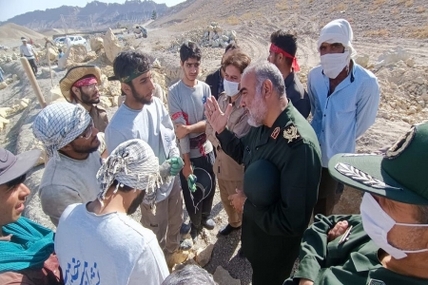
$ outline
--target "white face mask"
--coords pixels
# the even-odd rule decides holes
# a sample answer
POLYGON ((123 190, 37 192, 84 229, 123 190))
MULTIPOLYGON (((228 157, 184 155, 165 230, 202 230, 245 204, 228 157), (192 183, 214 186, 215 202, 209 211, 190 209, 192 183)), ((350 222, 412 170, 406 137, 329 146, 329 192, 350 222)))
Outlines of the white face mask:
POLYGON ((360 208, 362 219, 363 227, 365 231, 375 244, 384 250, 394 258, 397 259, 401 259, 407 257, 407 253, 416 253, 427 252, 428 249, 412 250, 405 250, 399 249, 389 244, 387 240, 387 233, 396 225, 414 227, 428 227, 428 224, 416 224, 396 223, 381 207, 371 194, 365 192, 360 208))
POLYGON ((331 79, 335 79, 344 68, 348 65, 349 65, 350 56, 349 55, 349 51, 345 51, 344 53, 335 53, 322 55, 320 58, 321 60, 321 65, 323 69, 324 74, 331 79))
POLYGON ((237 95, 239 92, 239 83, 237 82, 232 82, 225 79, 223 81, 224 90, 227 96, 231 97, 237 95))

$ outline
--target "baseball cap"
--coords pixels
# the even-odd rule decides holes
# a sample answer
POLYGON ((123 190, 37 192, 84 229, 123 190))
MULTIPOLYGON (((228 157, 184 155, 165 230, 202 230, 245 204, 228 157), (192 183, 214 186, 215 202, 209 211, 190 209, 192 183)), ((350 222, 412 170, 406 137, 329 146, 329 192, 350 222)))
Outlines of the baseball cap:
POLYGON ((17 178, 25 174, 33 167, 40 156, 41 152, 38 150, 33 150, 22 153, 18 155, 15 155, 9 151, 3 148, 0 148, 0 185, 4 184, 17 178))
POLYGON ((428 205, 428 121, 415 125, 392 146, 388 149, 384 155, 366 154, 337 154, 330 159, 328 167, 332 177, 341 182, 354 188, 400 202, 419 205, 428 205))

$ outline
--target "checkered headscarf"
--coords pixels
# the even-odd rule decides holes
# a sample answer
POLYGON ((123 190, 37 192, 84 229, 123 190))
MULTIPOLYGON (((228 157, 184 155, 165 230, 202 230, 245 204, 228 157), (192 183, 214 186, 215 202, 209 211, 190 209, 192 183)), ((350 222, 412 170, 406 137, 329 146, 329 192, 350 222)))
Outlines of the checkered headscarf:
POLYGON ((85 131, 91 122, 91 118, 88 112, 81 106, 68 103, 56 103, 46 107, 38 114, 33 123, 32 127, 34 136, 43 143, 49 157, 59 158, 58 150, 62 148, 74 140, 85 131))
POLYGON ((116 147, 100 168, 97 174, 98 181, 101 186, 101 191, 98 199, 103 200, 107 191, 115 179, 119 182, 114 192, 117 192, 121 184, 131 187, 137 190, 146 190, 144 201, 149 204, 153 204, 156 197, 156 191, 161 183, 161 178, 159 172, 159 162, 150 146, 145 142, 139 139, 133 139, 122 143, 116 147))

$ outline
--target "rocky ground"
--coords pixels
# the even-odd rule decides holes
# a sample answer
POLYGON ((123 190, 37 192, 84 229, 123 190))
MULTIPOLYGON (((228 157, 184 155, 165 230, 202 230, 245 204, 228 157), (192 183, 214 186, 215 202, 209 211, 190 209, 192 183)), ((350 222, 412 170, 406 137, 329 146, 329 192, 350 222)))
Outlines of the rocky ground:
MULTIPOLYGON (((104 49, 99 49, 94 45, 88 45, 87 50, 94 49, 82 56, 79 51, 70 56, 70 61, 62 62, 66 67, 77 63, 73 61, 94 63, 100 66, 106 76, 112 75, 111 58, 117 50, 133 48, 147 52, 156 63, 156 80, 165 88, 180 78, 178 43, 187 38, 201 38, 210 22, 215 21, 225 30, 236 30, 238 44, 255 60, 267 58, 268 52, 268 42, 270 33, 280 28, 297 32, 299 40, 298 60, 301 66, 300 78, 305 82, 308 71, 318 63, 316 44, 318 30, 329 20, 340 17, 347 18, 353 26, 355 35, 354 46, 358 53, 356 60, 377 75, 381 89, 381 103, 375 124, 358 141, 358 152, 377 152, 392 144, 412 124, 425 120, 428 112, 428 69, 427 52, 428 42, 427 13, 424 9, 424 1, 408 0, 387 1, 377 0, 370 5, 365 1, 342 1, 341 5, 328 1, 271 1, 230 1, 214 0, 186 1, 175 13, 154 22, 148 27, 149 36, 145 39, 137 39, 126 35, 123 41, 104 39, 104 49)), ((38 147, 30 130, 31 122, 40 109, 30 84, 19 62, 15 60, 8 63, 0 63, 8 76, 9 84, 0 91, 0 144, 15 153, 38 147)), ((225 237, 216 237, 217 231, 228 222, 217 192, 212 213, 217 225, 213 231, 205 231, 195 247, 196 251, 206 249, 196 260, 202 263, 209 262, 204 266, 209 272, 214 273, 220 284, 251 284, 251 267, 247 261, 238 257, 240 231, 225 237), (211 260, 202 260, 205 254, 209 256, 212 249, 211 260), (227 272, 236 280, 226 279, 227 272)), ((41 210, 37 191, 44 165, 39 165, 27 181, 32 191, 25 214, 38 222, 52 228, 53 226, 41 210)), ((48 102, 60 98, 56 88, 65 71, 55 66, 51 72, 45 65, 36 79, 48 102)), ((335 209, 335 213, 357 213, 361 196, 360 192, 346 188, 340 202, 335 209)), ((219 48, 203 47, 203 62, 201 78, 218 67, 223 50, 219 48)), ((120 90, 116 84, 109 85, 104 78, 103 89, 105 96, 103 102, 112 115, 115 110, 120 90)), ((10 33, 2 33, 6 36, 0 42, 13 43, 10 33)), ((0 51, 0 57, 13 55, 12 47, 9 51, 0 51)), ((39 52, 43 53, 43 41, 39 52)))

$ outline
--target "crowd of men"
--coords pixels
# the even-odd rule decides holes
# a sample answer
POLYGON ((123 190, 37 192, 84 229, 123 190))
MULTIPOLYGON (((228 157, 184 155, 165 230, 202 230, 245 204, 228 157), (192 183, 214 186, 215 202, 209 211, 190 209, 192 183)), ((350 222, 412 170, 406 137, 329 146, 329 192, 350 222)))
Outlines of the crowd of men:
POLYGON ((221 67, 207 78, 207 83, 198 80, 203 55, 197 44, 188 41, 180 47, 180 62, 183 72, 182 79, 170 86, 165 106, 162 93, 158 99, 148 56, 135 50, 120 53, 113 62, 114 76, 108 79, 120 81, 124 102, 109 121, 105 110, 98 106, 101 70, 94 66, 78 66, 71 68, 60 82, 61 90, 68 102, 49 105, 35 117, 32 128, 35 137, 43 143, 48 158, 39 190, 42 208, 57 228, 55 233, 22 216, 29 190, 23 182, 40 154, 37 150, 15 155, 0 147, 0 284, 147 284, 151 285, 216 284, 208 273, 197 266, 187 266, 170 274, 176 256, 193 247, 203 229, 212 230, 216 225, 211 212, 217 182, 223 206, 228 216, 228 222, 217 234, 224 236, 242 228, 240 256, 247 258, 253 268, 252 285, 369 284, 426 284, 428 276, 428 177, 425 170, 428 159, 428 122, 415 125, 382 155, 355 154, 356 141, 374 122, 379 104, 380 91, 376 77, 354 61, 353 32, 347 20, 339 19, 329 23, 321 30, 317 46, 321 64, 310 71, 306 90, 298 78, 297 37, 280 30, 272 33, 268 59, 255 62, 235 43, 227 47, 221 61, 221 67), (345 185, 364 191, 359 215, 331 215, 345 185), (140 223, 130 217, 139 207, 141 211, 140 223), (183 203, 190 219, 189 226, 183 221, 183 203))

